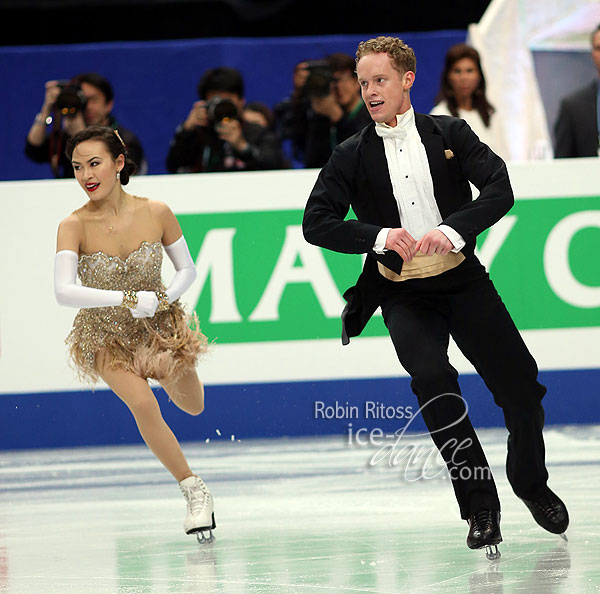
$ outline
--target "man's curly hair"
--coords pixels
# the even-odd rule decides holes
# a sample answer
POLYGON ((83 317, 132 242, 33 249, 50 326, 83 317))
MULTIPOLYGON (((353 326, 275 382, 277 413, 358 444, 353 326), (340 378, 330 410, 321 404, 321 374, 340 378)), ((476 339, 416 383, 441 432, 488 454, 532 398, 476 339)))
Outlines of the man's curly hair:
POLYGON ((394 69, 403 74, 408 71, 416 72, 416 58, 413 50, 399 38, 382 36, 371 39, 359 43, 356 53, 356 63, 358 64, 359 60, 366 55, 374 53, 386 53, 390 56, 394 69))

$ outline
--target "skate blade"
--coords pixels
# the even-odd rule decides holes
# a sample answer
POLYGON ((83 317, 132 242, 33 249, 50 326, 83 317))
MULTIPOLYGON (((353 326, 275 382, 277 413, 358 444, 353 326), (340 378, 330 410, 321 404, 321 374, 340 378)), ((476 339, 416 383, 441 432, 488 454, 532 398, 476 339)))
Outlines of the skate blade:
POLYGON ((561 539, 565 542, 568 542, 568 539, 566 534, 564 533, 562 533, 559 535, 561 539))
POLYGON ((501 554, 497 546, 498 545, 486 545, 485 548, 486 554, 486 558, 491 561, 494 561, 500 559, 501 555, 501 554))
POLYGON ((212 514, 212 524, 210 525, 200 527, 189 530, 186 534, 196 534, 198 542, 204 544, 211 542, 215 540, 212 530, 216 528, 216 524, 214 512, 212 514), (204 535, 208 532, 208 536, 204 535))
POLYGON ((196 537, 199 544, 204 545, 209 544, 215 541, 215 538, 211 529, 207 531, 202 531, 196 532, 196 537), (206 535, 208 532, 208 536, 206 535))

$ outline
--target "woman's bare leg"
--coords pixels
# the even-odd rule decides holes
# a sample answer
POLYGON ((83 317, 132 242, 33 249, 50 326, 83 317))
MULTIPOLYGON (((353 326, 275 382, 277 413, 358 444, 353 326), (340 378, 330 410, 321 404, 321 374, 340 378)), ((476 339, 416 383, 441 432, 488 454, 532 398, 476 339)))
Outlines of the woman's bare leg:
POLYGON ((176 382, 170 382, 167 380, 161 380, 160 384, 167 393, 170 399, 181 409, 191 415, 198 415, 202 413, 204 409, 204 388, 198 377, 195 369, 192 369, 187 372, 176 382))
MULTIPOLYGON (((212 531, 216 526, 214 516, 214 504, 212 495, 200 477, 195 476, 179 484, 188 503, 188 510, 184 525, 184 529, 187 534, 198 532, 203 534, 202 540, 206 539, 210 541, 213 539, 212 531)), ((177 381, 161 380, 160 384, 167 393, 170 399, 181 409, 191 415, 198 415, 204 411, 204 388, 197 375, 195 369, 190 369, 177 381)))
POLYGON ((97 360, 98 371, 101 377, 122 401, 128 406, 134 417, 141 435, 148 446, 160 461, 178 482, 193 475, 175 436, 163 418, 156 398, 146 380, 129 371, 110 368, 106 363, 101 353, 97 360))

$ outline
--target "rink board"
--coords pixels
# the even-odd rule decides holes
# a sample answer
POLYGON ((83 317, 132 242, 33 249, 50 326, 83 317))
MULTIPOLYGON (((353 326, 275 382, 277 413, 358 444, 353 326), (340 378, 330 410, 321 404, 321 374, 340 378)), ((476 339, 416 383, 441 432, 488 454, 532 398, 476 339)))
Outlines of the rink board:
MULTIPOLYGON (((179 218, 198 269, 198 279, 185 296, 186 307, 197 311, 204 331, 215 345, 198 369, 207 387, 207 412, 199 418, 188 418, 165 402, 164 410, 178 435, 184 440, 338 433, 347 431, 350 421, 360 428, 397 431, 407 418, 363 418, 364 407, 415 407, 407 376, 397 362, 380 315, 374 317, 362 336, 343 348, 339 341, 342 292, 355 281, 362 265, 361 255, 335 254, 307 245, 301 233, 302 210, 318 171, 295 171, 134 177, 127 190, 167 202, 179 218), (345 409, 335 419, 321 418, 337 408, 345 409)), ((600 272, 596 256, 600 251, 600 175, 597 159, 509 164, 517 201, 510 213, 479 239, 478 251, 535 357, 549 391, 546 401, 549 423, 600 422, 600 407, 596 406, 600 373, 600 272)), ((52 289, 52 267, 57 222, 82 203, 82 192, 71 179, 0 183, 3 200, 1 275, 6 287, 0 294, 0 449, 130 442, 139 440, 126 408, 98 385, 95 394, 80 385, 66 362, 64 340, 76 311, 55 305, 52 289)), ((464 376, 463 387, 476 426, 501 425, 502 417, 472 368, 452 344, 451 361, 464 376)), ((163 273, 167 283, 174 271, 166 261, 163 273)))
MULTIPOLYGON (((410 387, 409 379, 405 377, 282 383, 278 382, 235 385, 211 385, 206 390, 206 409, 200 417, 190 417, 169 402, 163 390, 156 390, 164 418, 182 442, 222 442, 286 436, 295 437, 326 435, 342 435, 345 440, 355 439, 362 445, 383 443, 383 439, 406 434, 423 434, 425 428, 410 387)), ((109 390, 100 390, 94 393, 78 391, 23 395, 5 395, 0 398, 0 412, 3 428, 0 438, 0 450, 45 447, 61 447, 142 443, 129 411, 109 390)), ((595 370, 541 371, 540 380, 548 389, 544 402, 547 426, 596 422, 600 419, 597 397, 600 392, 600 370, 595 370)), ((503 416, 482 381, 474 374, 465 374, 459 379, 473 425, 477 427, 503 427, 503 416)))

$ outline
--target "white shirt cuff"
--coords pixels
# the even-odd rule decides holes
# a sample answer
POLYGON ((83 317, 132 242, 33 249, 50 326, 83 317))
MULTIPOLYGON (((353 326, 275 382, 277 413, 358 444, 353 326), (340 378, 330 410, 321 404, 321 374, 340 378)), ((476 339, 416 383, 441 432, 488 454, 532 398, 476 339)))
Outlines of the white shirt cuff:
POLYGON ((436 228, 443 233, 450 241, 454 247, 451 251, 456 253, 460 251, 464 247, 466 243, 460 234, 450 227, 442 224, 436 228))
POLYGON ((385 244, 386 244, 387 236, 391 228, 382 228, 378 234, 372 249, 378 254, 382 254, 386 253, 385 244))

